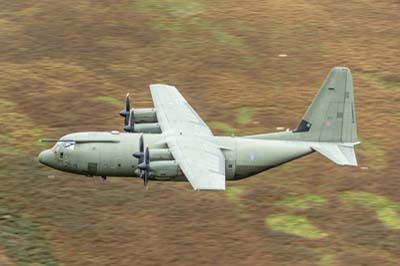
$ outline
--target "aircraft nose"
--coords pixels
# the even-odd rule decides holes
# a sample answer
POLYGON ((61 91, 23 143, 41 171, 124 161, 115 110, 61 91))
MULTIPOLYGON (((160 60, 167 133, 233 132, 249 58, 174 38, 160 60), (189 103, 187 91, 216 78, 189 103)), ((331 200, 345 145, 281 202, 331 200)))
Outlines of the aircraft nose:
POLYGON ((50 150, 45 150, 41 152, 38 157, 40 163, 44 164, 45 165, 50 166, 53 158, 54 156, 50 150))

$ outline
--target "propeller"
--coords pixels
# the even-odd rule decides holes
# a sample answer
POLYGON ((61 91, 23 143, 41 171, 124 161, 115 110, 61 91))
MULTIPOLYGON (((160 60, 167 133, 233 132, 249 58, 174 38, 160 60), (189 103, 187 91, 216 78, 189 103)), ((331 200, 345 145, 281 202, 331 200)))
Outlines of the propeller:
POLYGON ((138 167, 143 173, 144 186, 147 187, 149 177, 150 165, 150 156, 148 147, 147 146, 144 152, 144 156, 143 154, 144 159, 142 163, 138 165, 138 167))
MULTIPOLYGON (((142 162, 143 164, 144 158, 144 146, 143 135, 141 135, 139 141, 139 151, 136 152, 132 154, 132 156, 138 159, 138 164, 139 166, 142 162)), ((143 171, 141 171, 141 176, 139 177, 142 177, 143 171)))
POLYGON ((134 123, 135 125, 134 111, 135 110, 131 109, 126 118, 127 121, 128 119, 128 123, 124 126, 124 130, 127 132, 134 132, 134 123))
POLYGON ((126 119, 124 121, 124 126, 127 126, 129 122, 130 108, 131 110, 130 105, 130 100, 129 93, 127 93, 125 100, 125 109, 120 112, 119 114, 126 119))

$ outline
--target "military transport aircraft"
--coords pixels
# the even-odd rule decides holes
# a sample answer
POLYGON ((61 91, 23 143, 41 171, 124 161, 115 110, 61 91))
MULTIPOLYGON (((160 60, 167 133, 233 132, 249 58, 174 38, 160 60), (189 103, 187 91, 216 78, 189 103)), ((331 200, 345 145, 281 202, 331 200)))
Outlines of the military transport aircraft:
POLYGON ((353 146, 358 145, 352 76, 350 70, 344 67, 335 67, 331 71, 296 129, 289 131, 238 137, 224 136, 214 136, 209 128, 178 91, 175 87, 161 84, 150 85, 154 108, 130 109, 129 93, 126 98, 125 109, 119 113, 124 118, 126 134, 117 131, 105 132, 82 132, 70 134, 56 140, 41 140, 45 142, 56 142, 54 147, 40 153, 39 160, 42 164, 62 171, 91 176, 101 176, 105 179, 109 176, 141 177, 146 187, 149 180, 189 181, 195 190, 224 190, 226 181, 245 178, 309 154, 316 151, 339 165, 358 166, 353 146))

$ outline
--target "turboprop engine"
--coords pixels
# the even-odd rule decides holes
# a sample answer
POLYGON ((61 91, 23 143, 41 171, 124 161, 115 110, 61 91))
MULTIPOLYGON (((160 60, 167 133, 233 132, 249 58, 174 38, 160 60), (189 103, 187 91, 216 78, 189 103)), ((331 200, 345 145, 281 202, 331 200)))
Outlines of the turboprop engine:
POLYGON ((161 129, 158 123, 135 123, 135 121, 134 110, 132 109, 129 115, 128 122, 128 124, 124 126, 124 130, 127 132, 131 132, 148 133, 161 133, 161 129))
POLYGON ((120 112, 120 115, 125 118, 124 121, 124 130, 127 132, 151 133, 162 133, 159 125, 157 122, 156 110, 154 108, 150 108, 130 109, 130 98, 128 93, 125 100, 125 109, 120 112))
POLYGON ((137 172, 144 181, 144 185, 147 186, 148 181, 150 177, 157 179, 164 180, 174 178, 182 174, 179 167, 178 163, 174 159, 171 153, 168 148, 162 149, 149 149, 149 147, 144 148, 143 134, 139 140, 139 151, 135 152, 133 156, 138 159, 138 167, 137 172))
POLYGON ((169 178, 178 176, 179 172, 179 168, 178 163, 174 160, 170 160, 166 161, 158 161, 150 162, 150 175, 154 177, 155 177, 155 179, 165 178, 169 178))
POLYGON ((154 108, 136 108, 138 109, 134 109, 134 113, 133 113, 135 120, 136 123, 153 123, 157 122, 156 111, 154 108))

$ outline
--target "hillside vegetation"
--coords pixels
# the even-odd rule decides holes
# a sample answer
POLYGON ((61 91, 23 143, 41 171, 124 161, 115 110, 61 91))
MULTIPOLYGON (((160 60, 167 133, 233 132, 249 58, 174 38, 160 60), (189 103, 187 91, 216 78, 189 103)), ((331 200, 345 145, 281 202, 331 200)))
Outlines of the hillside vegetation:
POLYGON ((400 265, 400 178, 399 174, 400 126, 400 3, 396 0, 380 1, 350 0, 345 2, 332 0, 292 1, 287 0, 255 1, 168 0, 62 1, 2 0, 0 4, 0 265, 186 265, 322 265, 400 265), (37 154, 49 145, 38 143, 39 138, 56 138, 71 132, 91 130, 122 130, 122 121, 118 114, 122 107, 125 94, 130 91, 135 108, 152 106, 148 85, 152 83, 174 84, 217 135, 243 135, 275 131, 277 127, 295 128, 331 68, 336 65, 351 67, 354 78, 359 137, 362 143, 356 147, 360 168, 338 167, 317 153, 242 181, 230 182, 226 192, 194 192, 188 183, 151 182, 147 192, 139 179, 110 178, 107 182, 60 172, 38 165, 37 154))

